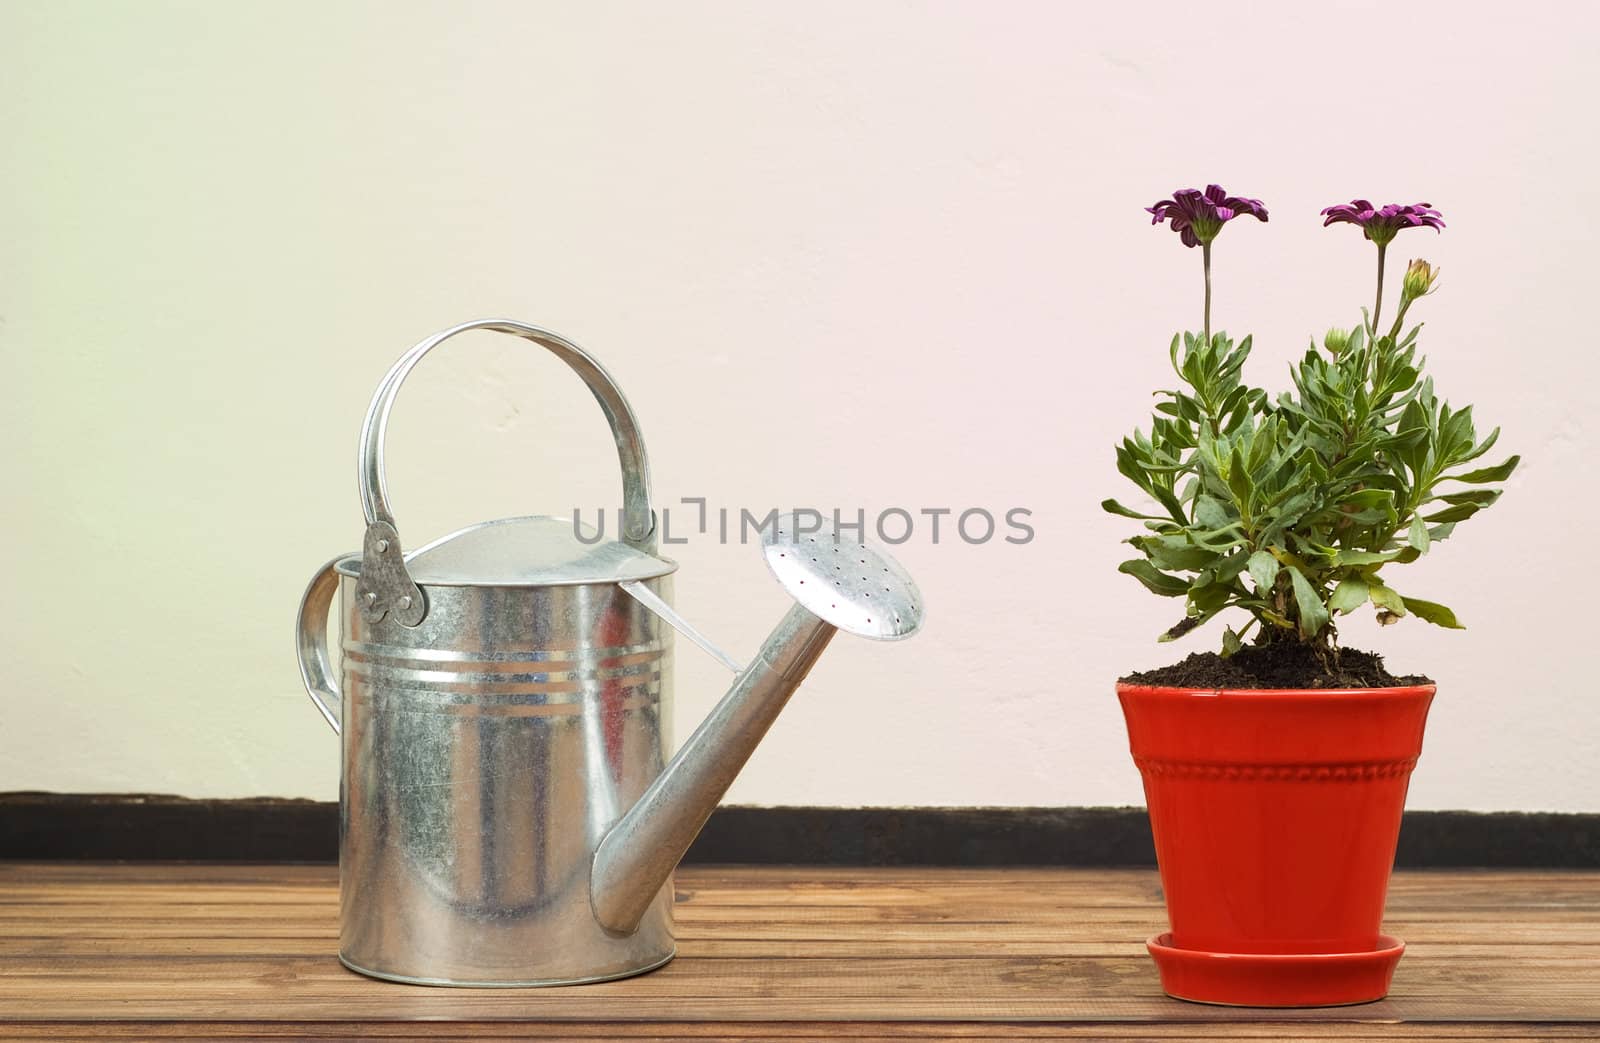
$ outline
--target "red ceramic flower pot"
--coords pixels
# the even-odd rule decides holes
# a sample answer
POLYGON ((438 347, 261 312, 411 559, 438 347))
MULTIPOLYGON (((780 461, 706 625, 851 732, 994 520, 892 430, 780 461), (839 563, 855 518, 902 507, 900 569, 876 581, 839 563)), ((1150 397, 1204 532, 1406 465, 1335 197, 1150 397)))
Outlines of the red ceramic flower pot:
POLYGON ((1143 778, 1171 930, 1149 942, 1168 994, 1187 1000, 1261 1006, 1303 1006, 1366 1002, 1384 997, 1403 945, 1379 932, 1409 778, 1418 756, 1434 685, 1358 690, 1193 690, 1118 684, 1133 754, 1143 778))

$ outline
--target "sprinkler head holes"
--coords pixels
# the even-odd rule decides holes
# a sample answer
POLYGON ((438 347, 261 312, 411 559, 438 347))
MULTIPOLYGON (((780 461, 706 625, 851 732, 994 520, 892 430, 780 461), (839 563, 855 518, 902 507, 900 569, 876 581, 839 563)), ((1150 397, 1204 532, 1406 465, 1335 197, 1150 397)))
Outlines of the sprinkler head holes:
POLYGON ((815 615, 842 631, 877 640, 893 640, 911 636, 922 623, 922 599, 912 578, 889 554, 851 538, 841 537, 836 528, 825 521, 818 529, 800 529, 793 514, 780 515, 775 524, 762 530, 762 548, 767 565, 792 598, 815 615))

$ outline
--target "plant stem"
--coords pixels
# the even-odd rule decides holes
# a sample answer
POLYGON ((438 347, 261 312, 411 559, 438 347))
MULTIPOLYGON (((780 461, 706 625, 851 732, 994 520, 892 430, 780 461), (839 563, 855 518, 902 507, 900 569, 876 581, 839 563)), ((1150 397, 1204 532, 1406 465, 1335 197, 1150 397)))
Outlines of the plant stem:
POLYGON ((1376 337, 1381 312, 1386 250, 1388 243, 1378 243, 1377 287, 1371 322, 1371 336, 1376 337))
POLYGON ((1402 293, 1401 303, 1389 335, 1391 339, 1398 339, 1404 320, 1406 314, 1410 304, 1410 300, 1402 293))
POLYGON ((1204 274, 1204 321, 1203 325, 1204 343, 1208 348, 1211 341, 1211 310, 1212 296, 1211 273, 1211 242, 1202 242, 1202 251, 1204 274))

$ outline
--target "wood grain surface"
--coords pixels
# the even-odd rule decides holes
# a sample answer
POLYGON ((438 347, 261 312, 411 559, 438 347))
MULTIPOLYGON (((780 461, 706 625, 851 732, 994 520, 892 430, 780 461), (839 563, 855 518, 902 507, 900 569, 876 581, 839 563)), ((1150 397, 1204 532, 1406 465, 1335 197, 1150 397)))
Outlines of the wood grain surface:
POLYGON ((169 1038, 580 1039, 1060 1038, 1136 1040, 1600 1039, 1600 873, 1565 871, 1410 871, 1394 878, 1385 928, 1409 942, 1387 1001, 1351 1008, 1265 1012, 1185 1004, 1163 997, 1142 940, 1165 926, 1157 876, 1150 870, 873 868, 707 866, 682 869, 677 880, 680 957, 659 972, 618 982, 543 991, 434 989, 374 982, 344 970, 337 961, 337 876, 333 867, 0 863, 0 1039, 169 1038))

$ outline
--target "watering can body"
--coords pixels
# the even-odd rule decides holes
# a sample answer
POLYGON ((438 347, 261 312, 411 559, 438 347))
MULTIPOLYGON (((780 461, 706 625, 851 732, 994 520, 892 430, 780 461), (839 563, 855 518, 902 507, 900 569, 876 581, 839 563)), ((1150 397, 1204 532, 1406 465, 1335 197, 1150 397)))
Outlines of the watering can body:
MULTIPOLYGON (((420 585, 430 611, 415 629, 388 619, 368 623, 361 612, 360 558, 350 556, 332 565, 341 637, 341 959, 354 970, 395 980, 455 984, 551 984, 602 980, 652 969, 673 956, 670 875, 631 933, 607 931, 591 911, 591 867, 600 841, 661 773, 670 751, 672 628, 613 582, 530 586, 420 585)), ((670 574, 645 580, 655 593, 670 601, 670 574)), ((528 519, 554 527, 571 525, 555 519, 528 519)))
POLYGON ((416 345, 391 368, 374 396, 361 436, 358 476, 366 527, 362 551, 329 560, 308 585, 296 622, 301 676, 314 702, 340 738, 340 958, 350 969, 409 983, 474 986, 554 985, 601 981, 651 970, 673 957, 671 872, 753 749, 838 629, 891 641, 914 632, 922 615, 914 585, 888 557, 862 546, 827 543, 786 515, 762 534, 766 562, 797 602, 743 668, 719 651, 670 608, 676 564, 657 555, 646 460, 633 412, 607 373, 579 347, 548 331, 508 320, 481 320, 444 331, 416 345), (554 351, 584 379, 611 424, 623 475, 623 504, 617 541, 553 516, 513 518, 477 524, 406 553, 388 503, 383 464, 383 431, 400 384, 423 355, 449 337, 475 328, 520 336, 554 351), (728 693, 669 761, 674 633, 688 635, 736 673, 728 693), (327 643, 332 620, 337 620, 338 654, 327 643))

